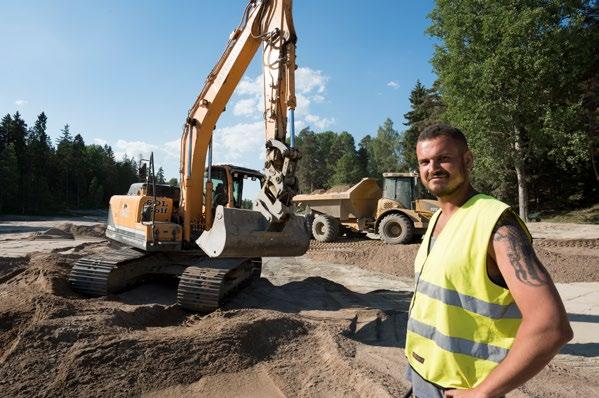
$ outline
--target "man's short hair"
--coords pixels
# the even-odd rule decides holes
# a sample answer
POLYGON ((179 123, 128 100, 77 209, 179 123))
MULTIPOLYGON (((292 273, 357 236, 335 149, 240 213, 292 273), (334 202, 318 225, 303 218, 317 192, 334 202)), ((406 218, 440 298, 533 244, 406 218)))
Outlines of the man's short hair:
POLYGON ((450 138, 460 145, 465 150, 469 149, 467 141, 465 135, 458 129, 454 127, 444 124, 434 124, 426 128, 420 133, 418 137, 417 142, 433 139, 441 136, 445 136, 450 138))

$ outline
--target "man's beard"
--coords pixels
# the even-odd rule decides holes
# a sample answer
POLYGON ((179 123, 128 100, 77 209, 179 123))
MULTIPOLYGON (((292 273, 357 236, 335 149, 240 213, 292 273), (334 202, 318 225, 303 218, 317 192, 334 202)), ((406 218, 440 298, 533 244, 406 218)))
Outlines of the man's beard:
POLYGON ((440 198, 452 195, 463 187, 466 182, 466 180, 464 180, 459 183, 453 186, 450 185, 442 186, 429 187, 429 191, 435 196, 440 198))
MULTIPOLYGON (((467 175, 465 170, 462 170, 460 174, 464 177, 454 185, 449 184, 438 186, 427 184, 427 187, 430 193, 439 198, 450 196, 461 189, 464 185, 468 183, 468 180, 465 176, 467 175)), ((438 173, 431 176, 431 178, 443 176, 446 177, 448 182, 451 182, 449 173, 438 173)))

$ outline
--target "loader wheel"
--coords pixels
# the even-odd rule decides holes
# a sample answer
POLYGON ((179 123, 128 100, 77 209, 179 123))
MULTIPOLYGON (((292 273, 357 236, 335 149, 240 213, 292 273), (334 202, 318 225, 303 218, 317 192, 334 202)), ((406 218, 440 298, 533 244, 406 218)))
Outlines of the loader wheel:
POLYGON ((321 214, 317 214, 314 218, 312 225, 312 233, 315 239, 322 242, 332 242, 338 237, 339 233, 339 224, 336 218, 321 214))
POLYGON ((413 223, 406 215, 396 213, 385 216, 381 221, 378 229, 381 240, 387 244, 405 244, 410 242, 414 236, 415 230, 413 223))
POLYGON ((305 226, 311 239, 315 238, 314 237, 312 233, 313 224, 314 220, 315 217, 313 213, 308 213, 305 217, 305 226))

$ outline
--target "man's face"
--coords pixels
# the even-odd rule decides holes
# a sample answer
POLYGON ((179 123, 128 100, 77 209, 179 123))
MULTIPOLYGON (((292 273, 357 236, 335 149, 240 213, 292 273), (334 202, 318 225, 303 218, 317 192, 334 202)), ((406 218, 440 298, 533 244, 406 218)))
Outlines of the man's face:
POLYGON ((416 153, 419 165, 419 172, 423 185, 434 195, 440 198, 450 196, 469 183, 469 173, 473 164, 473 158, 471 152, 463 147, 451 138, 446 136, 441 136, 431 139, 418 142, 416 148, 416 153))

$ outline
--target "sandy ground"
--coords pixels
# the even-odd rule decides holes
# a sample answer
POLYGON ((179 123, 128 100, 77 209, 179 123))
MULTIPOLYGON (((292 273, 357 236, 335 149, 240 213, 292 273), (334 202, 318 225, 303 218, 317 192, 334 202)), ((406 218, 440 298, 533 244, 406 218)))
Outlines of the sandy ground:
MULTIPOLYGON (((105 249, 101 227, 96 220, 0 221, 0 392, 7 397, 133 396, 162 397, 200 396, 205 397, 287 397, 306 396, 339 397, 399 397, 409 388, 403 378, 405 359, 403 352, 405 328, 412 283, 411 264, 418 245, 386 246, 376 241, 343 241, 326 245, 313 243, 307 256, 287 259, 265 258, 262 278, 232 299, 223 309, 207 315, 187 313, 175 305, 175 287, 168 284, 148 284, 118 295, 100 299, 84 298, 70 290, 66 279, 72 263, 82 256, 105 249)), ((599 396, 599 283, 595 283, 599 266, 599 235, 592 235, 599 227, 580 235, 551 235, 557 226, 539 226, 539 233, 548 234, 534 241, 538 253, 554 275, 572 321, 576 336, 544 371, 509 397, 560 397, 599 396)), ((563 233, 575 233, 570 225, 563 233)))

